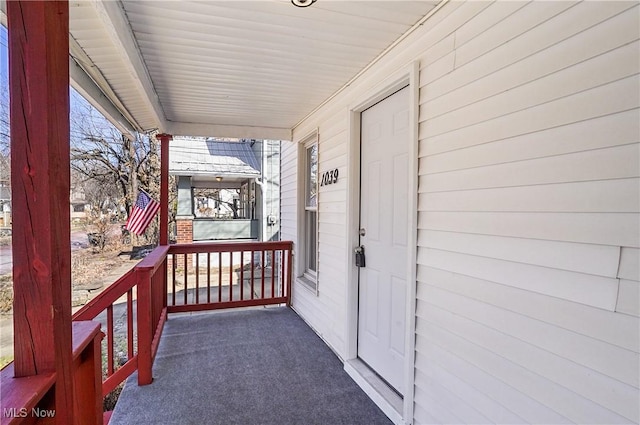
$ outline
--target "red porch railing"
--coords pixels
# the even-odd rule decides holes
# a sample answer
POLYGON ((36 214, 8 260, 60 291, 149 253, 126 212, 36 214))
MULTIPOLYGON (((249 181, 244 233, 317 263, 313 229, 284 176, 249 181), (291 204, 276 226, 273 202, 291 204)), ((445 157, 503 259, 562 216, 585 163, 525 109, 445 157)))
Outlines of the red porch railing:
POLYGON ((106 312, 106 341, 107 345, 106 376, 102 385, 103 397, 108 394, 137 369, 139 369, 138 383, 144 385, 151 382, 151 367, 166 316, 166 308, 164 301, 166 278, 165 270, 167 246, 162 246, 157 248, 131 270, 73 315, 73 321, 93 320, 106 312), (115 359, 116 344, 114 314, 114 308, 125 310, 121 317, 126 317, 126 335, 127 361, 116 370, 115 359), (137 313, 134 317, 134 299, 137 304, 137 313))
MULTIPOLYGON (((145 385, 152 382, 152 367, 168 313, 275 304, 290 304, 292 273, 292 242, 252 242, 248 243, 226 243, 184 244, 158 247, 132 269, 74 314, 74 358, 78 359, 74 375, 74 398, 81 402, 76 407, 77 414, 82 417, 81 423, 100 424, 103 420, 99 398, 107 395, 135 371, 138 370, 138 385, 145 385), (121 326, 125 326, 126 361, 116 367, 119 336, 121 326), (103 377, 101 370, 100 331, 96 322, 100 322, 105 338, 107 358, 102 360, 103 377)), ((13 378, 13 369, 11 364, 0 372, 0 379, 4 397, 2 405, 7 411, 0 418, 0 424, 29 423, 48 423, 52 418, 21 417, 22 412, 35 408, 44 409, 53 406, 51 392, 56 379, 55 373, 25 378, 13 378)), ((109 415, 103 416, 107 422, 109 415)))
POLYGON ((169 251, 170 267, 168 279, 169 283, 168 312, 178 312, 195 311, 285 303, 289 305, 291 286, 292 254, 292 242, 258 242, 244 243, 232 242, 225 243, 185 244, 171 245, 169 251))

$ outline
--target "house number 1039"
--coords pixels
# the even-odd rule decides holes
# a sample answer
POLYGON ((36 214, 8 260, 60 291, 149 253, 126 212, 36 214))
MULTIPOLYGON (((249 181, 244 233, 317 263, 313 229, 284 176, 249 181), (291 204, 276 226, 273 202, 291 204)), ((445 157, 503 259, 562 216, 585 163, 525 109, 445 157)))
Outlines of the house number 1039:
POLYGON ((323 186, 337 183, 338 179, 339 171, 336 167, 336 169, 329 171, 326 172, 322 174, 321 183, 320 187, 321 186, 323 186))

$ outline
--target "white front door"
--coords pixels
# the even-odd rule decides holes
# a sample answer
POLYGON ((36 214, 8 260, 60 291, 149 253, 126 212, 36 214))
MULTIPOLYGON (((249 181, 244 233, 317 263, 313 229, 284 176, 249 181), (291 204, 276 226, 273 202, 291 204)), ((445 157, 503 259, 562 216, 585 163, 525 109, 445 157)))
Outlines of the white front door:
POLYGON ((361 116, 361 191, 360 220, 361 232, 360 243, 364 246, 366 263, 359 271, 358 353, 358 357, 402 395, 404 387, 405 322, 407 288, 408 220, 410 152, 409 115, 409 88, 404 88, 364 111, 361 116))

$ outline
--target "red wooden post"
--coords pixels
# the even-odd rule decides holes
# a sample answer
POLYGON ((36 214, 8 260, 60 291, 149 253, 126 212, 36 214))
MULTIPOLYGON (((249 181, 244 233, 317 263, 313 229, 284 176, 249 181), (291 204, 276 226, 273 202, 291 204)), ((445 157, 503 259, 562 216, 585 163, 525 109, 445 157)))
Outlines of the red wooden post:
POLYGON ((168 245, 168 216, 169 172, 169 143, 172 138, 171 135, 162 133, 155 136, 161 143, 161 173, 160 196, 160 230, 159 241, 160 245, 168 245))
POLYGON ((293 248, 291 243, 288 248, 287 257, 287 306, 290 307, 292 303, 292 275, 293 253, 293 248))
POLYGON ((137 309, 138 331, 138 385, 150 385, 153 379, 152 372, 153 361, 151 344, 152 345, 154 331, 152 322, 151 301, 151 272, 146 269, 136 269, 137 289, 137 309))
MULTIPOLYGON (((168 245, 168 228, 169 188, 169 143, 173 136, 162 133, 155 137, 161 141, 161 171, 160 194, 160 212, 159 241, 160 245, 168 245)), ((162 286, 164 289, 162 307, 167 307, 168 273, 166 259, 162 267, 163 271, 162 286)), ((173 295, 175 298, 175 289, 173 295)))
POLYGON ((69 9, 67 1, 7 1, 6 6, 8 24, 11 145, 11 164, 13 220, 13 276, 14 288, 15 376, 22 377, 56 371, 55 399, 57 423, 72 424, 75 420, 73 412, 72 342, 71 319, 70 230, 69 197, 70 185, 69 150, 69 9))

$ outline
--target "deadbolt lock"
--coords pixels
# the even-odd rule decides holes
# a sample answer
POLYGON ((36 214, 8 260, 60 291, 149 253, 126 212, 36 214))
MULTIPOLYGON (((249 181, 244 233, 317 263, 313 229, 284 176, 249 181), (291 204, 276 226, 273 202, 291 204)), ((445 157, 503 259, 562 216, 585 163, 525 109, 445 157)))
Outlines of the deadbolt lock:
POLYGON ((354 249, 355 255, 355 260, 356 266, 360 268, 365 267, 365 251, 364 246, 359 246, 354 249))

